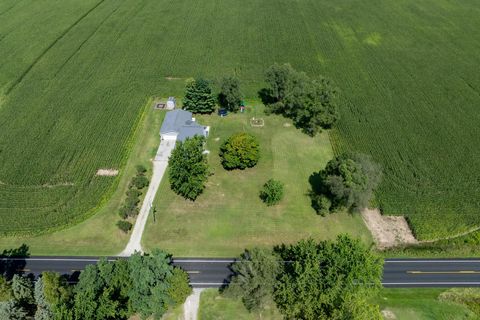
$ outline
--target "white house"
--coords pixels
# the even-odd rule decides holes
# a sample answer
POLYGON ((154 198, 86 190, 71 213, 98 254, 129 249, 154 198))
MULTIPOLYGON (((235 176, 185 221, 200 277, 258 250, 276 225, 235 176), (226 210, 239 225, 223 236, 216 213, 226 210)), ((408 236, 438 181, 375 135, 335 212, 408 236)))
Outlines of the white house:
POLYGON ((164 140, 184 141, 185 139, 198 135, 206 137, 208 136, 210 127, 208 126, 203 126, 197 123, 193 117, 192 119, 192 113, 184 110, 176 109, 177 110, 168 111, 162 124, 160 131, 161 139, 164 140))

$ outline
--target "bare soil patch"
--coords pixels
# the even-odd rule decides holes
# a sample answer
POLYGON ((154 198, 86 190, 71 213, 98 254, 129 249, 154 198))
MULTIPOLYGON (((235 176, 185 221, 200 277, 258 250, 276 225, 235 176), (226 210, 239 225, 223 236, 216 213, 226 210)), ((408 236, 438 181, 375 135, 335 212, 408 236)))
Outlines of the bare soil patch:
POLYGON ((407 244, 414 244, 418 243, 411 231, 407 222, 403 216, 383 216, 378 209, 366 209, 361 213, 363 219, 371 233, 379 249, 384 249, 407 244))
POLYGON ((392 320, 397 319, 395 315, 392 311, 388 309, 385 309, 381 311, 381 313, 385 320, 392 320))
POLYGON ((118 170, 114 169, 98 169, 96 173, 96 176, 117 176, 119 172, 118 170))

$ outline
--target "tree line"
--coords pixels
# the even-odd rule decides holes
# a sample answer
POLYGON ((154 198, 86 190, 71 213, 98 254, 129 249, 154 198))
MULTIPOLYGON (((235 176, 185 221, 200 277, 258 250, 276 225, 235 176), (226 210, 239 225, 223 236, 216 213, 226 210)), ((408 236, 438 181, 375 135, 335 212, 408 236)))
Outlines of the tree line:
POLYGON ((286 319, 325 320, 337 319, 366 320, 382 319, 378 305, 374 305, 369 301, 380 291, 383 268, 383 260, 359 241, 351 238, 347 235, 339 235, 335 241, 323 241, 317 242, 311 239, 303 240, 291 245, 281 245, 271 249, 254 248, 250 250, 246 250, 232 266, 234 274, 228 287, 222 291, 224 295, 241 299, 246 308, 250 311, 260 312, 274 304, 286 319))
POLYGON ((68 284, 66 277, 54 272, 43 272, 37 280, 30 276, 14 275, 10 280, 6 274, 0 276, 0 319, 70 320, 119 319, 127 319, 134 315, 139 315, 143 318, 149 318, 160 319, 167 309, 183 303, 191 291, 188 281, 188 276, 183 270, 173 266, 171 256, 165 252, 157 249, 150 254, 144 254, 136 253, 128 259, 118 259, 113 261, 101 260, 96 264, 88 265, 80 274, 78 281, 75 285, 68 284))

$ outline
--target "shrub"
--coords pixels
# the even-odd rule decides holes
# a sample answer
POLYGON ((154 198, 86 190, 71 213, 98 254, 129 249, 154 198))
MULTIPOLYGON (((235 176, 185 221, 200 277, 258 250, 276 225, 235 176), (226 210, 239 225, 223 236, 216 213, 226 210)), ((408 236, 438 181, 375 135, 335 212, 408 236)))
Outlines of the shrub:
POLYGON ((119 229, 123 231, 124 233, 128 233, 132 228, 132 224, 130 222, 123 220, 119 220, 116 225, 117 225, 119 229))
POLYGON ((264 203, 265 202, 268 206, 276 205, 275 204, 279 203, 282 198, 283 198, 284 192, 284 184, 279 181, 273 179, 269 179, 264 185, 260 193, 260 197, 264 203))
POLYGON ((132 179, 132 183, 131 184, 140 190, 144 188, 149 185, 149 181, 148 178, 142 175, 138 175, 132 179))
POLYGON ((141 196, 142 192, 136 189, 132 189, 134 188, 127 190, 126 194, 128 198, 129 197, 139 198, 141 196))
POLYGON ((325 216, 330 213, 331 208, 332 204, 330 199, 325 195, 321 194, 321 195, 314 194, 313 196, 312 194, 312 205, 318 215, 325 216))
POLYGON ((168 292, 170 298, 174 301, 175 305, 178 305, 184 303, 187 297, 191 294, 192 290, 189 284, 189 278, 187 273, 183 270, 179 268, 174 268, 171 276, 168 281, 170 285, 168 292))
POLYGON ((243 132, 234 134, 227 139, 220 148, 220 152, 219 154, 224 168, 229 170, 234 169, 242 169, 253 167, 258 163, 260 156, 259 144, 255 136, 248 133, 243 132))
POLYGON ((141 165, 137 165, 136 167, 137 175, 144 175, 146 173, 147 169, 146 170, 145 166, 141 165))

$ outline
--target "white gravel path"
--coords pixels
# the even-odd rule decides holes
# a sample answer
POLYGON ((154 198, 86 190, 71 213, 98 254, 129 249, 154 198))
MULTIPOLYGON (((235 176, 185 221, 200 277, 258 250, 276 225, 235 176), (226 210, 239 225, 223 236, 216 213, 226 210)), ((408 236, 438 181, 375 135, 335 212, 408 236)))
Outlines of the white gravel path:
POLYGON ((130 256, 136 251, 143 252, 141 245, 141 241, 142 237, 150 210, 159 186, 168 165, 168 159, 175 145, 175 140, 162 140, 159 146, 156 157, 153 162, 153 170, 151 180, 146 195, 144 199, 138 216, 137 217, 130 239, 125 248, 118 256, 130 256))
POLYGON ((184 320, 197 320, 198 318, 198 313, 200 301, 200 297, 201 293, 204 289, 196 288, 194 288, 192 294, 188 296, 184 304, 184 320))

